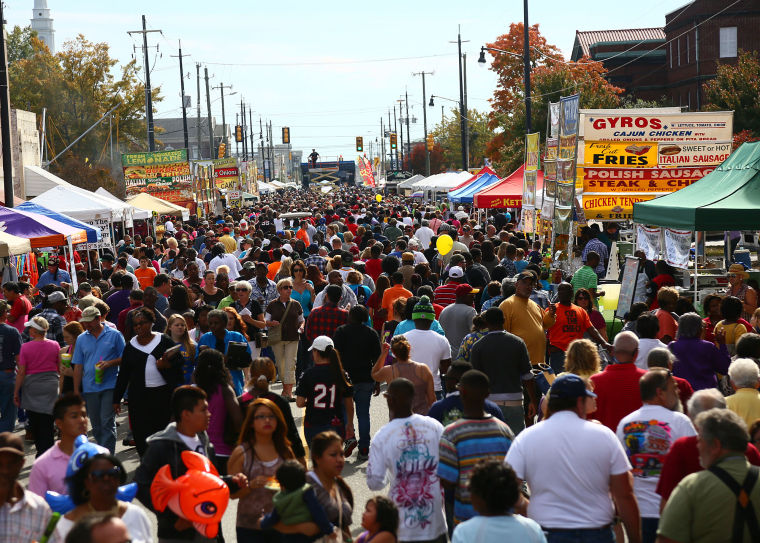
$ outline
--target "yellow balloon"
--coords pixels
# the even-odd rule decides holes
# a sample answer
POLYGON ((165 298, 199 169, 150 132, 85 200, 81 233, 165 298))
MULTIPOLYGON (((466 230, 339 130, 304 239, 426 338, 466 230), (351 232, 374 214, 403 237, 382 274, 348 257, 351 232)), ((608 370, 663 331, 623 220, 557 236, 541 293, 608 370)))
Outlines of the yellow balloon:
POLYGON ((447 234, 439 236, 436 243, 436 247, 440 255, 444 256, 452 250, 453 246, 453 239, 447 234))
POLYGON ((378 193, 375 198, 378 203, 382 202, 383 197, 382 196, 382 195, 378 193))

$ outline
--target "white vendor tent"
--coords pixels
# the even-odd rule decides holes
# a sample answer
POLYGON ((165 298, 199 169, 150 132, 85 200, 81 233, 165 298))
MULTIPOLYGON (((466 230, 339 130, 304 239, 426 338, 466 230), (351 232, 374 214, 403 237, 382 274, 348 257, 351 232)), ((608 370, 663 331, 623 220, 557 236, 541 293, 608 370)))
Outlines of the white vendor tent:
POLYGON ((29 239, 18 237, 4 232, 0 232, 0 257, 7 257, 11 255, 22 255, 31 252, 31 247, 29 239))
POLYGON ((189 220, 189 210, 183 207, 153 196, 147 193, 141 193, 128 199, 127 203, 138 208, 156 212, 161 215, 176 215, 181 214, 183 220, 189 220))
POLYGON ((87 221, 95 219, 106 219, 110 221, 114 221, 115 206, 111 206, 97 198, 91 192, 92 198, 61 185, 57 185, 29 201, 81 221, 87 221))
MULTIPOLYGON (((130 204, 126 204, 131 206, 133 211, 133 219, 138 220, 145 220, 150 219, 152 215, 151 211, 133 206, 130 204)), ((125 204, 126 202, 113 195, 103 187, 99 187, 95 192, 95 194, 102 197, 119 203, 120 204, 125 204)))
POLYGON ((414 191, 423 190, 438 192, 447 192, 473 177, 473 174, 466 172, 447 172, 433 175, 415 182, 410 188, 414 191))
POLYGON ((68 186, 71 184, 38 166, 24 166, 24 180, 25 184, 26 198, 32 198, 40 195, 52 188, 59 186, 68 186))

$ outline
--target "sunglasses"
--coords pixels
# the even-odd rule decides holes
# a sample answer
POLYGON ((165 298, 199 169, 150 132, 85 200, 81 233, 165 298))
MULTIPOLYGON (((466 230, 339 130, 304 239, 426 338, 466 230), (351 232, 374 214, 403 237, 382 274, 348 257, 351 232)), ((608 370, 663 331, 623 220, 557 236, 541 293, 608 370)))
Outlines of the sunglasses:
POLYGON ((302 273, 306 271, 305 270, 301 268, 293 268, 292 271, 293 273, 300 272, 302 273))
POLYGON ((89 475, 90 478, 94 480, 102 480, 108 477, 115 479, 119 479, 122 473, 122 469, 118 466, 114 466, 113 468, 106 470, 92 470, 89 475))
POLYGON ((731 273, 733 274, 728 274, 727 277, 729 278, 733 278, 740 277, 740 275, 739 274, 735 274, 731 273))
POLYGON ((235 291, 238 292, 247 292, 248 290, 244 288, 236 288, 235 291))
POLYGON ((291 285, 285 285, 280 288, 283 290, 289 290, 293 289, 293 286, 291 285))

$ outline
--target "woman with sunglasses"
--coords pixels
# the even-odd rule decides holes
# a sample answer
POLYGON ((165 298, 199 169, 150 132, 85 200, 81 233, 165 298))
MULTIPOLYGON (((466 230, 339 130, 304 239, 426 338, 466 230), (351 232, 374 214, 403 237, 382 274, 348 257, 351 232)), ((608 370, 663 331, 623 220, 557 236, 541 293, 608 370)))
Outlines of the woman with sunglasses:
POLYGON ((111 514, 120 517, 127 527, 133 541, 153 542, 151 525, 142 508, 131 503, 119 501, 116 497, 117 488, 126 482, 126 473, 119 459, 112 455, 105 453, 87 458, 78 470, 66 481, 69 488, 69 494, 76 507, 60 518, 57 524, 51 542, 62 543, 76 522, 89 515, 98 514, 102 515, 111 514))
MULTIPOLYGON (((290 269, 293 288, 291 292, 291 298, 300 303, 303 311, 303 318, 307 319, 316 296, 313 284, 306 277, 307 268, 303 260, 298 259, 294 261, 290 269)), ((299 378, 308 367, 309 363, 308 349, 309 343, 304 333, 299 334, 299 341, 296 366, 296 380, 300 379, 299 378)))
POLYGON ((231 307, 235 309, 246 326, 246 333, 252 353, 252 358, 256 358, 260 356, 261 346, 260 348, 261 336, 260 330, 266 327, 263 309, 257 300, 251 298, 252 290, 252 285, 247 281, 238 281, 235 285, 235 294, 236 300, 231 307))
MULTIPOLYGON (((605 342, 609 341, 608 339, 606 323, 601 312, 594 308, 590 291, 584 288, 580 288, 576 293, 574 299, 574 303, 584 309, 588 314, 591 322, 593 326, 599 333, 603 337, 605 342)), ((587 331, 584 337, 590 338, 587 331)))

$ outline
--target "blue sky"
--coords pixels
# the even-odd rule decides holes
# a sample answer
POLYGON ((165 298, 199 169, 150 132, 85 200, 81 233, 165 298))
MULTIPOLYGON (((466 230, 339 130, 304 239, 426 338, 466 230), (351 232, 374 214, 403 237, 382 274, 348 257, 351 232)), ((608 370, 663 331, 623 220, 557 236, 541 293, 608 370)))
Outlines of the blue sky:
MULTIPOLYGON (((181 117, 178 61, 175 57, 179 39, 186 55, 184 69, 192 75, 185 82, 186 93, 191 96, 195 116, 196 88, 195 61, 208 66, 212 86, 231 84, 236 95, 226 99, 227 124, 232 124, 242 96, 253 108, 256 123, 259 115, 273 122, 276 143, 280 141, 280 127, 290 125, 293 148, 309 151, 315 146, 325 160, 341 154, 347 159, 355 155, 353 138, 363 135, 366 149, 379 136, 381 115, 387 123, 389 109, 408 90, 411 117, 419 119, 411 127, 412 139, 422 139, 422 81, 411 72, 427 71, 427 93, 458 99, 456 43, 457 25, 461 25, 463 52, 467 53, 469 107, 486 111, 497 80, 491 71, 477 66, 480 46, 507 31, 510 23, 523 20, 521 0, 423 1, 348 2, 344 0, 271 2, 232 0, 221 2, 189 0, 131 0, 127 2, 83 0, 47 0, 54 22, 57 47, 82 32, 90 41, 108 42, 113 56, 124 63, 140 53, 141 36, 129 37, 127 31, 141 28, 141 14, 146 14, 149 28, 162 30, 164 34, 149 34, 149 44, 159 44, 159 52, 151 51, 152 85, 160 85, 165 100, 157 104, 157 117, 181 117)), ((529 23, 539 23, 542 34, 569 56, 576 31, 663 26, 665 14, 685 4, 686 0, 638 0, 635 8, 622 2, 531 0, 529 23)), ((8 0, 5 16, 9 26, 29 24, 34 0, 8 0)), ((446 104, 447 115, 452 104, 438 99, 434 108, 428 108, 428 127, 441 120, 441 104, 446 104)), ((212 91, 212 113, 221 120, 219 90, 212 91)), ((205 91, 202 84, 202 110, 205 115, 205 91)))

